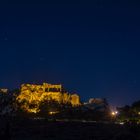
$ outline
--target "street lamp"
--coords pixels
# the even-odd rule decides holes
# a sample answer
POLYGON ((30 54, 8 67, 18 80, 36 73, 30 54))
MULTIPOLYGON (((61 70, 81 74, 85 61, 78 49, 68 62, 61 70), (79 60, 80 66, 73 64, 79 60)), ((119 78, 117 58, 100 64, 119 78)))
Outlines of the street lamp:
POLYGON ((112 116, 116 116, 118 113, 118 111, 112 111, 111 114, 112 116))

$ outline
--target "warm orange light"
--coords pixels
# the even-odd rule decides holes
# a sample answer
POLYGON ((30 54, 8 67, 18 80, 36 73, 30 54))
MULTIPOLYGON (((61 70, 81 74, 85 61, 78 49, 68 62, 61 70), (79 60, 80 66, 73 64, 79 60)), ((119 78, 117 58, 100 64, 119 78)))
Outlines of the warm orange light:
POLYGON ((29 111, 29 112, 37 114, 35 113, 39 112, 35 109, 31 109, 27 111, 29 111))
POLYGON ((116 116, 118 113, 117 111, 112 111, 111 114, 112 116, 116 116))
POLYGON ((116 115, 115 112, 110 113, 113 115, 111 116, 115 116, 116 115))
POLYGON ((54 115, 60 112, 57 111, 53 112, 54 111, 50 111, 49 114, 50 115, 54 115))

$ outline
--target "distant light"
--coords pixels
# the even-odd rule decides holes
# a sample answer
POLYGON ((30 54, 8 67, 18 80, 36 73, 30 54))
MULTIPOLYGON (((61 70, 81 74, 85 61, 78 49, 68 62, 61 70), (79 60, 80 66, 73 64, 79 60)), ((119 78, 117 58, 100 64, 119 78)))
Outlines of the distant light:
POLYGON ((57 111, 53 111, 55 112, 51 111, 50 110, 49 115, 54 115, 60 112, 57 111))
POLYGON ((140 115, 140 112, 138 112, 138 115, 140 115))
POLYGON ((37 111, 36 110, 32 110, 29 112, 35 113, 36 115, 37 111))
POLYGON ((118 111, 112 111, 111 114, 112 116, 116 116, 118 113, 118 111))
POLYGON ((113 115, 111 116, 115 116, 116 115, 115 112, 110 113, 113 115))
POLYGON ((124 122, 121 122, 118 124, 123 125, 124 125, 124 122))

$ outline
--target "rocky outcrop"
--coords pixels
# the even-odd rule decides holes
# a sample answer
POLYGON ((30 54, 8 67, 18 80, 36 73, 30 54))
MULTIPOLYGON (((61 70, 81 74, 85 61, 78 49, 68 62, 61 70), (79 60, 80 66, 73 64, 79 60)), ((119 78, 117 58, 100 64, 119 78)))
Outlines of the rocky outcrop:
POLYGON ((86 103, 84 103, 85 110, 86 109, 87 109, 99 111, 103 112, 107 110, 109 110, 109 106, 106 100, 107 99, 99 98, 90 98, 88 102, 86 103))

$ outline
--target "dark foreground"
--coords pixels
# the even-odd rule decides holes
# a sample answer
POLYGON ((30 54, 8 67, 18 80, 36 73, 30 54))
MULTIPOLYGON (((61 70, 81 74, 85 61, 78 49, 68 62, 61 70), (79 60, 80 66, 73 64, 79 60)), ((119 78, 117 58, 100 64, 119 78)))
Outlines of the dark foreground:
POLYGON ((136 140, 140 140, 140 130, 139 126, 131 125, 126 125, 98 123, 80 122, 50 122, 43 120, 15 120, 17 121, 13 120, 7 122, 3 118, 0 122, 1 124, 0 129, 0 139, 23 140, 73 140, 136 140))

